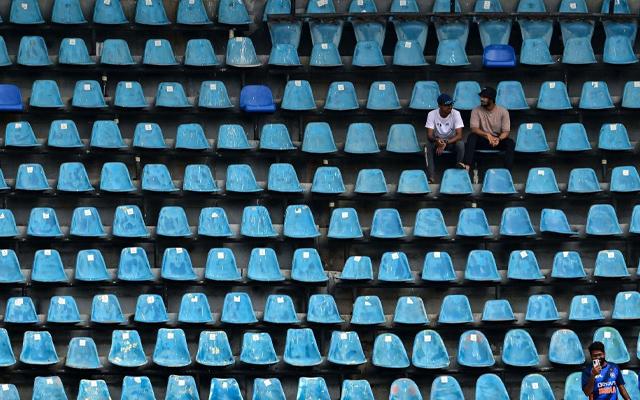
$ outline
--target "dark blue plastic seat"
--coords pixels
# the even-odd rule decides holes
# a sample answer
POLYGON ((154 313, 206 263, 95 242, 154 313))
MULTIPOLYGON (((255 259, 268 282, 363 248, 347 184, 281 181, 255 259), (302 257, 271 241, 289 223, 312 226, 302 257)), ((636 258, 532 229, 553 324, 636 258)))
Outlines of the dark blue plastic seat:
POLYGON ((18 86, 11 84, 0 84, 0 111, 18 112, 23 110, 22 98, 20 90, 18 86))
POLYGON ((509 44, 491 44, 484 47, 483 54, 483 66, 487 68, 511 68, 516 66, 516 57, 515 50, 509 44))
POLYGON ((251 113, 273 113, 276 109, 275 104, 273 100, 273 96, 268 86, 264 85, 247 85, 242 88, 240 96, 240 107, 243 111, 251 113))

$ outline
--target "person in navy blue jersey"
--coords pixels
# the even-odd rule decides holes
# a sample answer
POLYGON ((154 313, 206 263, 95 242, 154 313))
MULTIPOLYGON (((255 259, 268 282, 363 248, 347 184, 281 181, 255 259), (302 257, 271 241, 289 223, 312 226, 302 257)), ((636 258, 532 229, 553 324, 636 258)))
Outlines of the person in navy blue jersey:
POLYGON ((593 364, 584 369, 582 373, 582 387, 584 394, 588 396, 589 400, 616 400, 620 398, 627 400, 631 400, 630 396, 625 388, 625 383, 621 371, 617 365, 605 360, 605 348, 603 342, 594 342, 588 347, 593 364))

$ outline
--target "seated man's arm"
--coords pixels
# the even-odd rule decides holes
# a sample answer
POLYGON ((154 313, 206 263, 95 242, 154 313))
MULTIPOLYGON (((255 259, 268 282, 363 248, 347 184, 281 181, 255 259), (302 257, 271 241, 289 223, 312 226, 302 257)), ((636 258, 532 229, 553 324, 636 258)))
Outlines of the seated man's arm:
POLYGON ((427 137, 429 141, 435 141, 436 139, 434 135, 434 129, 432 128, 427 128, 427 137))
POLYGON ((485 138, 489 140, 492 135, 490 132, 486 132, 481 129, 480 128, 480 122, 478 113, 475 108, 471 113, 470 124, 470 128, 472 133, 485 138))
POLYGON ((508 113, 509 112, 506 112, 502 119, 501 125, 501 129, 499 137, 500 140, 505 140, 503 139, 509 138, 508 137, 510 133, 510 117, 508 113))
POLYGON ((462 140, 462 128, 459 128, 455 129, 455 136, 448 140, 449 145, 450 144, 453 144, 461 140, 462 140))
POLYGON ((584 374, 583 372, 582 383, 582 387, 583 393, 591 399, 593 392, 595 381, 594 376, 591 374, 584 374))

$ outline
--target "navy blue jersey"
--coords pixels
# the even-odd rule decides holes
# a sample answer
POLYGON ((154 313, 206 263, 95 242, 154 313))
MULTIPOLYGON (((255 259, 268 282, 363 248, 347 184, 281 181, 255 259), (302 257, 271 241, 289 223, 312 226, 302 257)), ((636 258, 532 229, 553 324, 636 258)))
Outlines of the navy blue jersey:
MULTIPOLYGON (((613 363, 607 362, 606 366, 601 371, 595 378, 593 393, 593 400, 618 400, 618 387, 625 384, 622 374, 618 366, 613 363)), ((582 388, 586 385, 591 375, 592 365, 583 370, 582 375, 582 388)))

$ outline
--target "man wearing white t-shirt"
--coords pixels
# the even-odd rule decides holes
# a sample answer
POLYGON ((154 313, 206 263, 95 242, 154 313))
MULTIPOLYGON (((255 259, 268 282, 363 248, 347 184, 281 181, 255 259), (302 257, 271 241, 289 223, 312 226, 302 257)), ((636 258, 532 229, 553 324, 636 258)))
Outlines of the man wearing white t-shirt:
POLYGON ((447 94, 441 94, 437 100, 439 108, 429 112, 425 126, 427 129, 427 141, 425 150, 427 162, 428 179, 431 184, 435 181, 435 156, 440 156, 446 150, 455 153, 458 168, 468 169, 467 165, 463 163, 465 147, 462 137, 462 129, 464 126, 459 110, 453 109, 453 99, 447 94))

